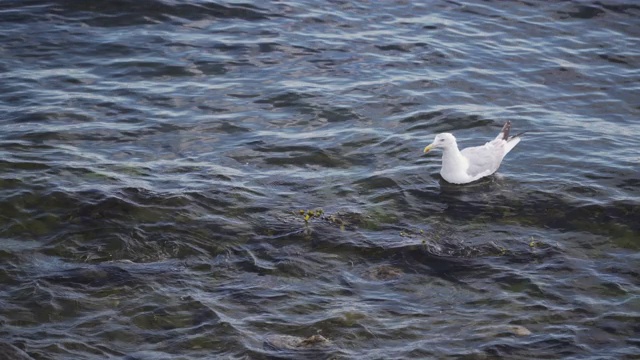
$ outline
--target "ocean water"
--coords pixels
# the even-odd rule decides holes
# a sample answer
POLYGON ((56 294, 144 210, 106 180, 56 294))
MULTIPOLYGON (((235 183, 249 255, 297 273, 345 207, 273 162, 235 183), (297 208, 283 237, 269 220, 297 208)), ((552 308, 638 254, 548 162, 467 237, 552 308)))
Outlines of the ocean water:
POLYGON ((24 1, 0 1, 0 359, 385 359, 446 358, 475 359, 632 359, 640 356, 640 4, 631 0, 575 1, 158 1, 24 1), (515 132, 528 131, 494 176, 460 187, 440 179, 440 153, 421 153, 438 132, 453 132, 461 146, 479 145, 494 137, 509 119, 515 132))

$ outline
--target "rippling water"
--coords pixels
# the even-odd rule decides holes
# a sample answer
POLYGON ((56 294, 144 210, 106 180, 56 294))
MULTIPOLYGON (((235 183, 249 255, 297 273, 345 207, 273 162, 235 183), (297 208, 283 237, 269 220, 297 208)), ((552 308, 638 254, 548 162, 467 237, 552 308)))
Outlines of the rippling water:
POLYGON ((638 358, 640 340, 640 8, 636 1, 428 1, 278 1, 264 2, 156 1, 25 1, 0 2, 0 355, 12 359, 367 358, 638 358), (506 120, 512 120, 515 131, 530 130, 495 176, 467 186, 452 186, 439 179, 439 154, 424 156, 422 150, 438 132, 453 131, 463 146, 478 145, 495 135, 506 120))

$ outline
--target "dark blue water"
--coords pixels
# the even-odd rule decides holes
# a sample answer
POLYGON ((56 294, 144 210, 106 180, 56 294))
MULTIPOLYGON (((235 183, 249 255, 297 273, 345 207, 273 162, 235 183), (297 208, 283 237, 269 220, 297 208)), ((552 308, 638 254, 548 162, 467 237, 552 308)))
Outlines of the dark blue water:
POLYGON ((376 359, 422 358, 623 359, 640 358, 640 5, 633 1, 304 1, 119 1, 2 1, 0 7, 0 359, 265 359, 269 358, 376 359), (453 132, 462 146, 479 145, 494 137, 508 119, 516 132, 529 130, 495 175, 464 187, 441 181, 439 153, 421 154, 437 132, 453 132))

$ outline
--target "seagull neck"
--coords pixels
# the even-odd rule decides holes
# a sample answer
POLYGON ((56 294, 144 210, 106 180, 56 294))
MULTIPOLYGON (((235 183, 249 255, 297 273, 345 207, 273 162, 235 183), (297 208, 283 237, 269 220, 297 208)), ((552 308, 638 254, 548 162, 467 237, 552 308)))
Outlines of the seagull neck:
POLYGON ((443 158, 449 158, 453 160, 461 158, 463 158, 463 156, 459 150, 456 142, 450 146, 445 147, 443 150, 443 158))
POLYGON ((443 150, 443 168, 448 167, 453 164, 466 164, 467 162, 466 158, 461 153, 458 148, 457 143, 455 143, 450 146, 445 147, 443 150))

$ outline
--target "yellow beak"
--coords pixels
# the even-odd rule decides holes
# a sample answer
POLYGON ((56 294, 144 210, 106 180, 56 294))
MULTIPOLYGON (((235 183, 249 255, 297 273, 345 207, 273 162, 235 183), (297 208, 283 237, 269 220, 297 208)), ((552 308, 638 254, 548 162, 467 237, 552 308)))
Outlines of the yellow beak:
POLYGON ((424 153, 428 153, 433 147, 433 144, 431 144, 427 146, 424 149, 424 153))

